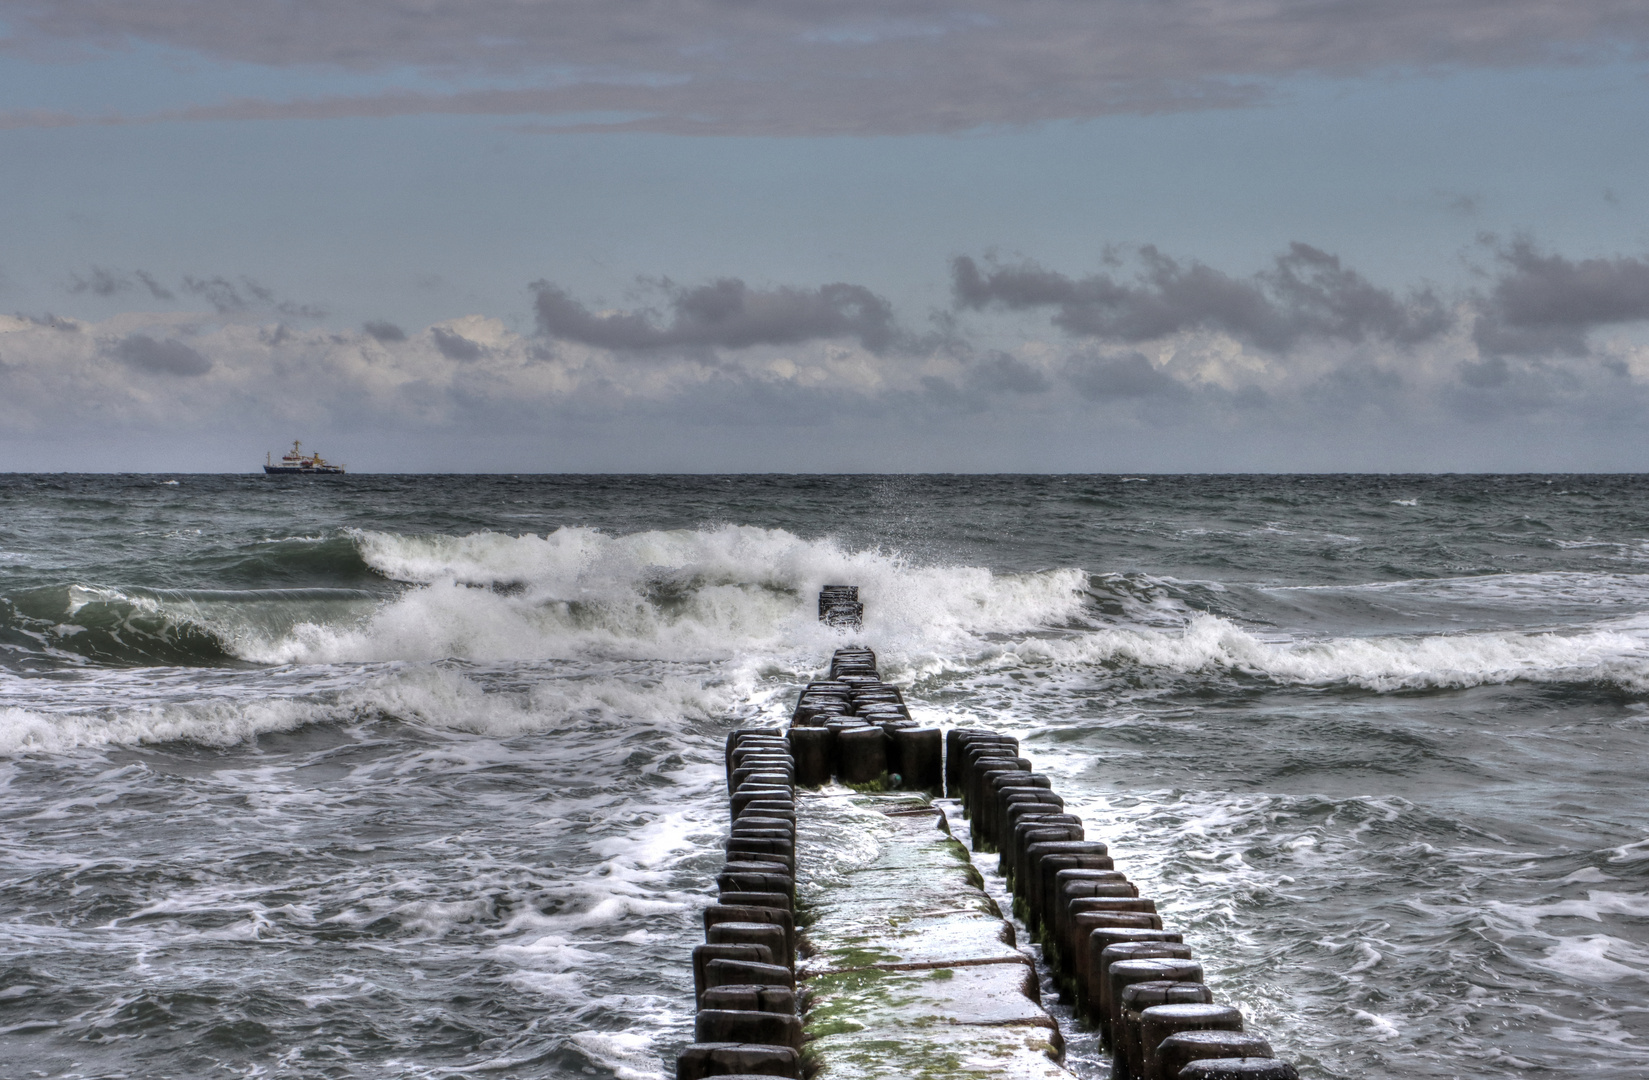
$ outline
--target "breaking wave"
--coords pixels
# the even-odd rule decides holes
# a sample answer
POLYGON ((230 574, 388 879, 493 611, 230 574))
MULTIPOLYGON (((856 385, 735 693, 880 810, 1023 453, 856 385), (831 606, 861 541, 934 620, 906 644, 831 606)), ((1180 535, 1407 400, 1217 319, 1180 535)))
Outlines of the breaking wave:
POLYGON ((1133 665, 1182 673, 1222 671, 1287 684, 1322 687, 1341 684, 1379 692, 1456 688, 1521 681, 1541 683, 1608 683, 1633 691, 1649 691, 1649 622, 1635 616, 1609 625, 1571 631, 1523 632, 1508 631, 1271 641, 1219 615, 1193 614, 1181 630, 1101 629, 1078 636, 1028 639, 993 650, 994 662, 1019 665, 1133 665))
POLYGON ((363 557, 375 571, 409 587, 363 620, 342 625, 317 621, 297 626, 283 640, 241 652, 244 658, 265 663, 430 660, 454 657, 483 661, 560 659, 591 656, 722 661, 736 655, 806 655, 810 661, 838 635, 816 622, 816 595, 824 583, 855 582, 872 615, 867 634, 929 650, 974 640, 981 634, 1015 632, 1071 620, 1083 611, 1086 575, 1075 569, 1004 575, 973 567, 923 567, 884 551, 850 551, 829 540, 807 540, 781 530, 726 526, 713 529, 647 532, 615 537, 588 528, 563 528, 544 536, 482 532, 459 536, 408 536, 366 531, 355 534, 363 557))

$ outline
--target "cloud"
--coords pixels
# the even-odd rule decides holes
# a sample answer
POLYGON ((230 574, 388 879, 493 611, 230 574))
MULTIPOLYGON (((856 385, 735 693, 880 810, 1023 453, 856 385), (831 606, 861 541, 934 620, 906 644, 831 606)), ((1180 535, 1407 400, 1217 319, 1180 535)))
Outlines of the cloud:
POLYGON ((1040 393, 1050 389, 1052 384, 1042 371, 1028 363, 998 349, 969 369, 967 380, 970 388, 988 393, 1000 392, 1022 394, 1040 393))
POLYGON ((129 275, 123 272, 94 266, 85 274, 72 274, 67 288, 72 295, 89 293, 102 297, 108 297, 131 291, 139 286, 147 290, 153 298, 160 300, 170 300, 175 298, 174 294, 160 283, 154 276, 140 269, 129 275))
POLYGON ((1181 263, 1149 245, 1137 250, 1139 269, 1131 279, 1101 273, 1078 279, 1028 264, 982 270, 972 257, 959 256, 952 263, 953 291, 958 307, 979 311, 994 308, 1016 311, 1054 308, 1053 322, 1071 335, 1136 344, 1195 329, 1224 333, 1268 351, 1287 352, 1310 338, 1357 342, 1373 337, 1411 346, 1447 331, 1452 318, 1430 290, 1417 290, 1401 298, 1342 266, 1339 258, 1303 243, 1295 243, 1265 271, 1241 279, 1197 262, 1181 263))
POLYGON ((1096 401, 1119 398, 1183 398, 1189 395, 1187 387, 1167 373, 1159 369, 1138 352, 1115 358, 1073 358, 1066 367, 1065 377, 1083 398, 1096 401))
MULTIPOLYGON (((734 444, 758 431, 788 431, 784 458, 756 454, 738 467, 826 467, 831 447, 865 446, 864 468, 888 464, 877 439, 929 446, 929 432, 947 431, 959 466, 995 468, 979 446, 1037 446, 1069 436, 1067 445, 1157 446, 1174 455, 1224 434, 1248 447, 1279 446, 1302 431, 1330 446, 1342 431, 1384 432, 1374 446, 1408 447, 1408 432, 1477 431, 1478 445, 1530 445, 1531 431, 1615 431, 1617 446, 1649 445, 1649 338, 1587 336, 1598 327, 1649 323, 1649 260, 1622 255, 1572 258, 1521 241, 1490 245, 1479 285, 1450 296, 1373 284, 1331 253, 1295 244, 1255 272, 1239 274, 1147 248, 1086 275, 960 259, 948 267, 957 302, 933 335, 912 335, 890 302, 860 284, 750 286, 733 277, 691 286, 655 280, 651 302, 605 311, 543 281, 533 286, 538 333, 522 335, 501 318, 476 313, 413 329, 372 321, 358 331, 306 326, 277 316, 278 295, 244 278, 192 278, 193 295, 215 296, 227 311, 128 311, 89 323, 53 316, 0 317, 0 440, 69 433, 102 446, 106 436, 216 428, 232 433, 302 424, 317 431, 377 430, 484 441, 562 437, 552 432, 628 431, 637 448, 668 442, 662 431, 702 430, 706 444, 734 444), (1486 325, 1555 340, 1563 349, 1512 351, 1485 344, 1486 325)), ((1237 461, 1207 456, 1169 459, 1189 468, 1236 467, 1237 461)), ((1381 467, 1397 460, 1373 455, 1340 466, 1381 467)), ((1304 467, 1278 455, 1266 467, 1304 467)), ((668 465, 663 449, 646 467, 668 465)))
POLYGON ((41 316, 37 316, 20 313, 15 318, 19 320, 40 327, 66 333, 78 333, 83 329, 83 325, 76 320, 58 316, 52 313, 48 312, 41 316))
POLYGON ((569 118, 573 128, 768 135, 864 134, 945 131, 1117 113, 1232 106, 1263 99, 1276 81, 1299 75, 1339 77, 1375 72, 1586 62, 1642 54, 1649 39, 1649 11, 1637 0, 1602 0, 1565 4, 1544 0, 1448 0, 1403 4, 1372 0, 1283 0, 1247 5, 1176 0, 1135 3, 1100 0, 913 0, 894 9, 879 0, 780 0, 755 9, 739 0, 560 1, 551 8, 509 0, 360 0, 346 4, 308 3, 294 19, 291 6, 243 0, 126 0, 15 0, 7 6, 8 50, 47 61, 145 45, 221 62, 334 71, 361 79, 372 91, 296 101, 243 100, 200 105, 142 118, 21 109, 0 121, 18 127, 156 119, 205 120, 458 113, 569 118), (412 71, 469 87, 451 92, 378 89, 377 75, 412 71))
POLYGON ((160 340, 141 334, 131 334, 113 346, 114 355, 129 366, 150 373, 184 377, 204 375, 212 369, 212 361, 193 348, 176 340, 160 340))
POLYGON ((1484 198, 1480 193, 1444 190, 1439 190, 1434 193, 1448 211, 1463 217, 1475 216, 1483 206, 1484 198))
POLYGON ((237 284, 222 276, 202 279, 187 275, 183 281, 182 289, 185 293, 203 298, 221 315, 243 313, 255 309, 271 310, 290 317, 314 320, 325 319, 329 313, 321 306, 281 300, 272 290, 248 277, 241 276, 237 284))
POLYGON ((1484 300, 1472 334, 1482 351, 1493 354, 1584 356, 1589 350, 1588 336, 1595 328, 1649 320, 1649 260, 1622 256, 1571 260, 1559 255, 1542 253, 1528 238, 1520 238, 1494 249, 1500 269, 1484 300))
POLYGON ((71 276, 68 291, 76 294, 91 293, 98 296, 108 297, 131 288, 129 279, 103 268, 95 266, 84 276, 77 274, 71 276))
POLYGON ((531 285, 538 328, 547 336, 615 350, 643 352, 674 348, 746 348, 759 345, 787 345, 823 339, 854 338, 872 352, 882 352, 894 342, 897 331, 891 304, 862 285, 832 283, 812 289, 781 287, 766 290, 752 289, 738 278, 725 278, 689 289, 666 282, 661 284, 671 311, 671 321, 661 325, 652 311, 595 313, 549 281, 538 281, 531 285))
POLYGON ((249 303, 241 294, 233 283, 221 276, 208 279, 198 279, 191 276, 185 276, 182 288, 186 293, 206 299, 219 314, 243 312, 249 307, 249 303))
POLYGON ((485 352, 483 346, 445 327, 431 327, 430 334, 439 352, 449 359, 459 361, 471 361, 480 358, 485 352))
MULTIPOLYGON (((186 440, 216 430, 225 446, 285 436, 287 428, 443 450, 418 467, 695 468, 713 461, 726 468, 1220 468, 1540 467, 1554 432, 1604 447, 1592 461, 1620 469, 1648 462, 1649 347, 1611 339, 1582 358, 1483 354, 1465 317, 1447 334, 1408 346, 1383 338, 1270 353, 1214 329, 1189 330, 1137 347, 1059 333, 1025 334, 1022 326, 973 326, 940 340, 900 338, 899 347, 877 354, 851 335, 787 343, 655 350, 640 364, 633 349, 519 335, 498 318, 473 314, 404 333, 401 340, 195 312, 132 312, 90 323, 0 316, 0 443, 85 455, 84 447, 144 447, 163 435, 186 440), (1461 455, 1415 457, 1427 439, 1455 440, 1461 455), (508 446, 525 456, 478 459, 476 447, 508 446), (1328 448, 1316 458, 1292 455, 1290 446, 1328 448), (674 452, 679 439, 712 456, 674 452), (1341 454, 1354 434, 1368 450, 1341 454), (557 457, 532 456, 553 442, 557 457), (1013 456, 1036 446, 1050 456, 1013 456)), ((675 325, 669 309, 647 323, 656 331, 675 325)), ((115 462, 81 457, 82 467, 108 468, 115 462)), ((408 467, 395 453, 384 464, 408 467)))

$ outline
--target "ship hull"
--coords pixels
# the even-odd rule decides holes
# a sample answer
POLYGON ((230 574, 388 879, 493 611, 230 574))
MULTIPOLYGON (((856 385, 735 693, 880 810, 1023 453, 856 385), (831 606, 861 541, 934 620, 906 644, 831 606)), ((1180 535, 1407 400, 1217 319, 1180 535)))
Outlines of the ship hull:
POLYGON ((332 466, 310 467, 294 467, 267 465, 263 467, 266 474, 279 475, 343 475, 345 470, 340 467, 332 466))

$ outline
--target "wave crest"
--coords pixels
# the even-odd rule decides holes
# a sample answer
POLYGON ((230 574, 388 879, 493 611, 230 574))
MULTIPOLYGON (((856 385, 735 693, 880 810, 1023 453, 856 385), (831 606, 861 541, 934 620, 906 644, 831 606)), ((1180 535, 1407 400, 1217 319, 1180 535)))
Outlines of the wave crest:
POLYGON ((858 584, 870 614, 867 634, 927 650, 989 633, 1023 630, 1071 619, 1083 610, 1086 575, 1075 569, 1001 575, 977 567, 922 567, 890 552, 845 550, 832 540, 807 540, 782 530, 723 526, 704 530, 653 531, 614 537, 589 528, 562 528, 546 536, 478 532, 461 536, 411 536, 369 531, 355 533, 363 559, 377 573, 411 587, 352 625, 314 622, 298 626, 284 639, 240 652, 247 659, 274 663, 444 659, 547 660, 592 654, 672 660, 715 660, 742 653, 805 650, 814 655, 837 635, 817 623, 815 602, 819 588, 834 581, 858 584))
POLYGON ((1649 627, 1634 621, 1572 633, 1499 631, 1438 635, 1393 635, 1367 638, 1343 637, 1310 641, 1268 640, 1219 615, 1196 614, 1180 630, 1104 629, 1074 637, 1026 640, 998 650, 1001 660, 1019 664, 1094 665, 1130 664, 1182 673, 1221 670, 1280 683, 1307 686, 1347 685, 1380 692, 1458 688, 1523 681, 1547 683, 1609 683, 1635 692, 1649 690, 1649 627))

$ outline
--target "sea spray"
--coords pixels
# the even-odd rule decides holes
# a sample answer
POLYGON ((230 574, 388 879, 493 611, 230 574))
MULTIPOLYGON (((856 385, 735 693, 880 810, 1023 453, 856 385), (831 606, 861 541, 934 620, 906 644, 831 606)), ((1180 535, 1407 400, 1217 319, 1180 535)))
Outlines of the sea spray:
MULTIPOLYGON (((864 637, 917 716, 1011 730, 1207 958, 1223 991, 1315 1078, 1520 1078, 1536 1070, 1635 1080, 1647 1068, 1649 824, 1640 796, 1649 729, 1644 673, 1649 485, 1637 478, 1121 477, 351 477, 343 484, 297 486, 254 477, 0 479, 8 513, 0 531, 0 952, 0 1065, 6 1074, 219 1075, 657 1077, 692 1030, 691 984, 684 972, 726 827, 722 742, 730 725, 776 722, 843 636, 818 624, 812 596, 821 583, 855 582, 868 606, 864 637)), ((825 856, 851 864, 856 836, 825 856)))

